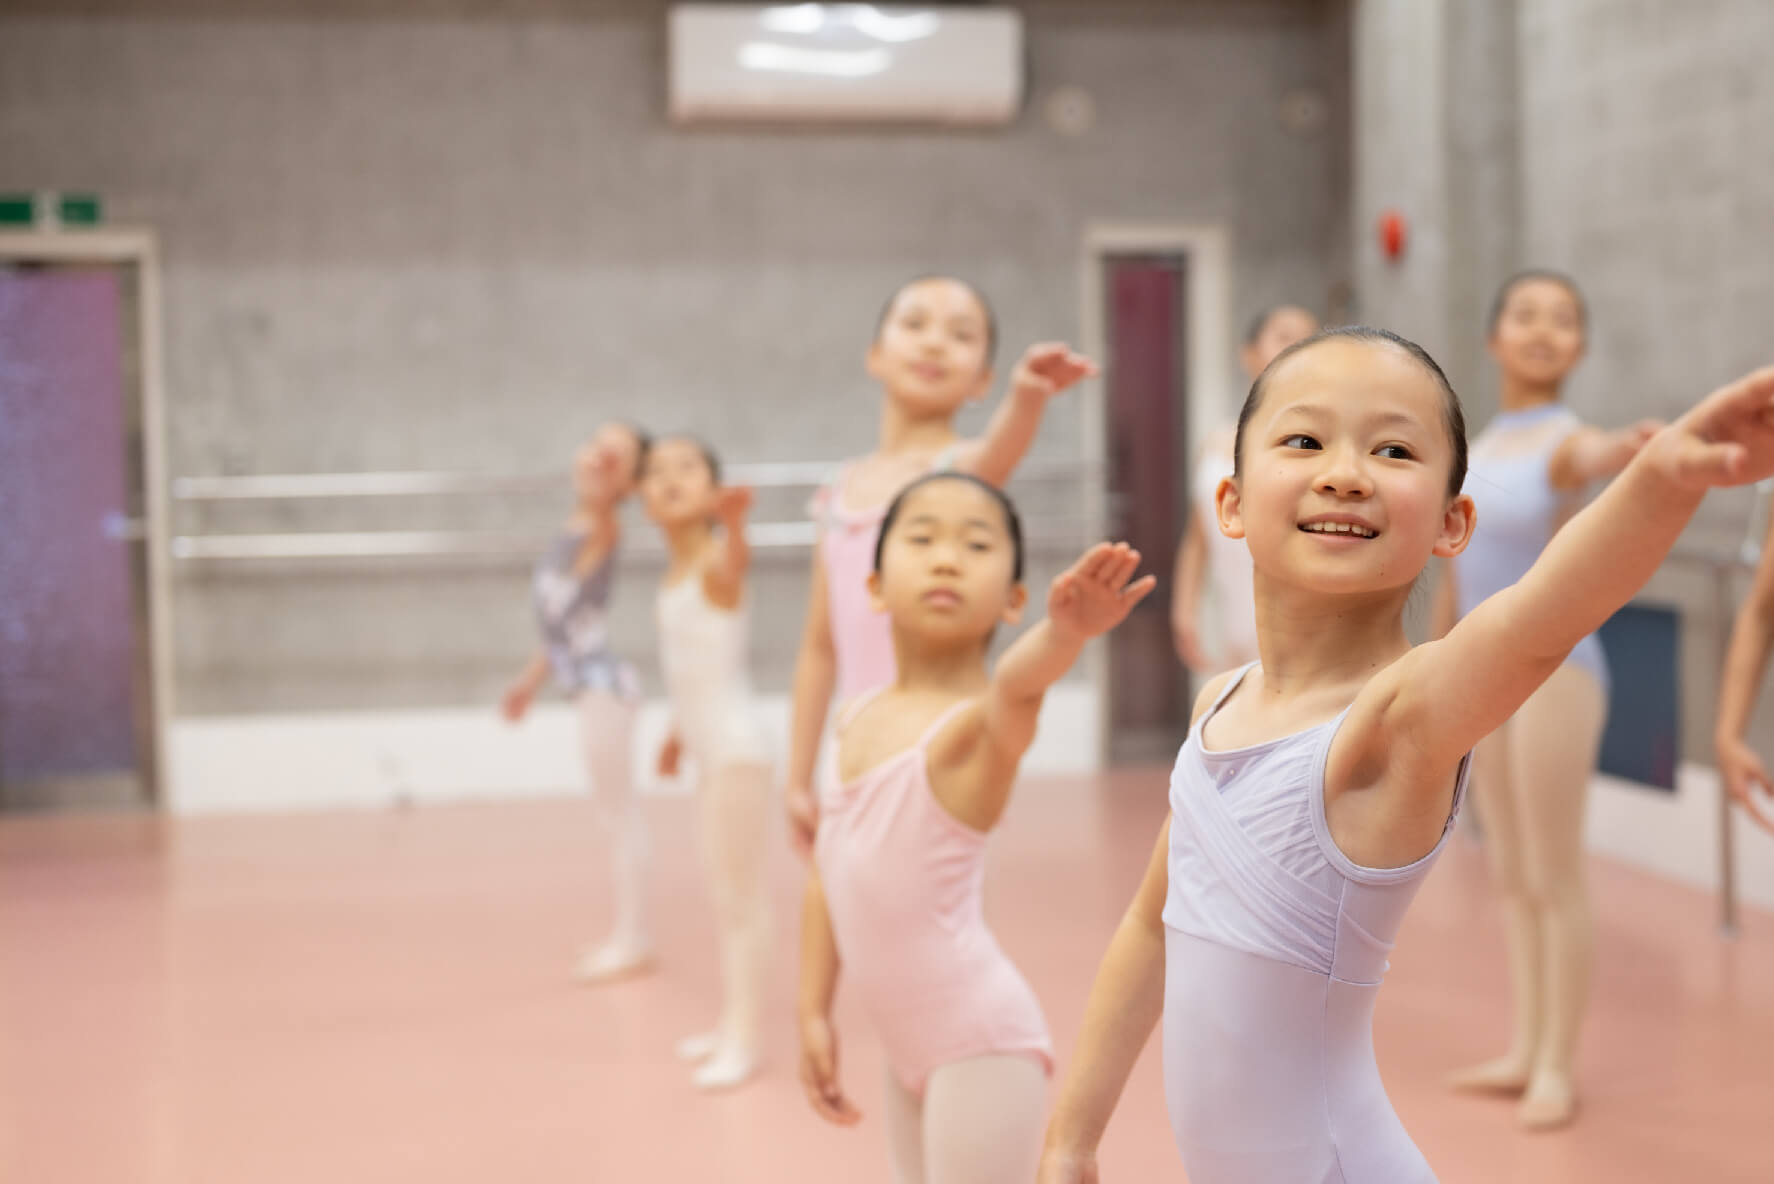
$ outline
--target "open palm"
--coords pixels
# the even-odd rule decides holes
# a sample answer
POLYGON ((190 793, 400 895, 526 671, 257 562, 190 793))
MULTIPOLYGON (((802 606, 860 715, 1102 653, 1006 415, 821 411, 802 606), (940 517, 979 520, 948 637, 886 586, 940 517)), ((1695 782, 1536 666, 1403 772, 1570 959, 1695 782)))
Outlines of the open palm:
POLYGON ((1156 586, 1156 577, 1151 574, 1129 584, 1139 565, 1141 555, 1125 543, 1098 543, 1054 581, 1049 594, 1048 616, 1055 627, 1087 638, 1097 636, 1115 627, 1156 586))

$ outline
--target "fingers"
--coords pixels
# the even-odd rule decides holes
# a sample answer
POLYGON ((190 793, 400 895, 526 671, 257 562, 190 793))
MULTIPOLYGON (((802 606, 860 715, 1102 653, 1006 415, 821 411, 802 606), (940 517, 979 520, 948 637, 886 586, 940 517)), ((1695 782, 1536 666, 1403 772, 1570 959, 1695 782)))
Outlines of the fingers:
POLYGON ((1148 596, 1157 585, 1157 576, 1150 573, 1138 581, 1123 588, 1120 594, 1121 600, 1125 608, 1130 610, 1148 596))
POLYGON ((1692 440, 1678 458, 1678 474, 1683 481, 1696 484, 1727 485, 1737 481, 1748 460, 1748 451, 1743 445, 1733 442, 1712 444, 1692 440))

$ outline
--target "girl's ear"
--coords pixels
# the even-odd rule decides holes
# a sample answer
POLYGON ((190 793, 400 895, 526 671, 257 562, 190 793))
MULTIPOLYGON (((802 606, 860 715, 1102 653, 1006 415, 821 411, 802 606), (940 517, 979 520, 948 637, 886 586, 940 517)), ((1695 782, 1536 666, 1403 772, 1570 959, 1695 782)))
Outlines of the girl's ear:
POLYGON ((1476 508, 1473 499, 1469 495, 1462 494, 1451 499, 1445 512, 1442 526, 1432 553, 1437 557, 1450 558, 1463 552, 1469 544, 1476 526, 1476 508))
POLYGON ((883 361, 878 337, 868 348, 865 354, 865 370, 870 376, 878 381, 883 381, 883 361))
POLYGON ((1026 586, 1019 581, 1012 588, 1001 618, 1003 623, 1009 625, 1019 624, 1027 605, 1028 597, 1026 586))
POLYGON ((871 571, 867 578, 866 583, 871 608, 876 612, 885 612, 887 608, 882 593, 882 583, 880 571, 871 571))
POLYGON ((1216 515, 1221 533, 1228 538, 1241 539, 1246 536, 1242 515, 1241 493, 1237 477, 1227 477, 1222 479, 1216 488, 1216 515))

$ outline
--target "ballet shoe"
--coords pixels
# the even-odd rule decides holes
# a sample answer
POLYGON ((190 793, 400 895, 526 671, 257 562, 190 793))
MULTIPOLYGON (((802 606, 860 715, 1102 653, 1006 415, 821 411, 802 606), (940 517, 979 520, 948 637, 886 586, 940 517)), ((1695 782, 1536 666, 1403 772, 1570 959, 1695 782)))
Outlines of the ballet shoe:
POLYGON ((1517 1112, 1517 1119, 1521 1126, 1532 1131, 1548 1131, 1562 1128, 1574 1120, 1578 1108, 1572 1080, 1561 1074, 1540 1072, 1535 1074, 1523 1097, 1517 1112))
POLYGON ((691 1081, 697 1089, 707 1092, 714 1092, 736 1088, 750 1079, 757 1072, 758 1060, 755 1050, 734 1046, 717 1048, 692 1074, 691 1081))
POLYGON ((700 1064, 714 1055, 721 1045, 721 1033, 717 1030, 687 1036, 678 1041, 674 1048, 674 1054, 679 1061, 691 1064, 700 1064))
POLYGON ((649 945, 643 941, 613 939, 587 952, 573 970, 573 979, 582 984, 602 984, 647 973, 655 967, 656 959, 649 945))
POLYGON ((1506 1055, 1459 1071, 1449 1076, 1447 1080, 1448 1087, 1457 1092, 1509 1096, 1519 1096, 1527 1090, 1532 1073, 1530 1066, 1517 1057, 1506 1055))

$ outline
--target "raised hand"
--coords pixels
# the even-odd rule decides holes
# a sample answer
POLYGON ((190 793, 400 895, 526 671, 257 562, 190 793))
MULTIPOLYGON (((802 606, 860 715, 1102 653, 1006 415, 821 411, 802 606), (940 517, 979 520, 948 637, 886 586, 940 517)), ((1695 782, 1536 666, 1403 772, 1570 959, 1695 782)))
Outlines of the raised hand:
POLYGON ((1048 618, 1056 630, 1088 639, 1113 629, 1156 586, 1156 576, 1150 574, 1129 584, 1140 562, 1140 554, 1125 543, 1099 543, 1053 581, 1049 594, 1048 618))
POLYGON ((1720 740, 1717 753, 1721 778, 1725 789, 1754 821, 1774 834, 1774 785, 1760 757, 1743 741, 1736 739, 1720 740))
POLYGON ((803 1016, 801 1023, 801 1048, 799 1074, 807 1099, 815 1112, 828 1121, 841 1126, 855 1125, 862 1117, 861 1113, 844 1093, 838 1081, 838 1043, 835 1030, 827 1016, 803 1016))
POLYGON ((717 491, 715 512, 720 521, 731 528, 742 523, 755 502, 754 490, 746 486, 724 486, 717 491))
POLYGON ((1758 369, 1713 392, 1647 444, 1645 450, 1671 480, 1693 489, 1748 484, 1774 475, 1774 366, 1758 369))
POLYGON ((1064 343, 1038 343, 1025 351, 1014 370, 1011 379, 1011 392, 1047 398, 1064 391, 1082 379, 1096 375, 1099 370, 1090 359, 1074 352, 1064 343))

